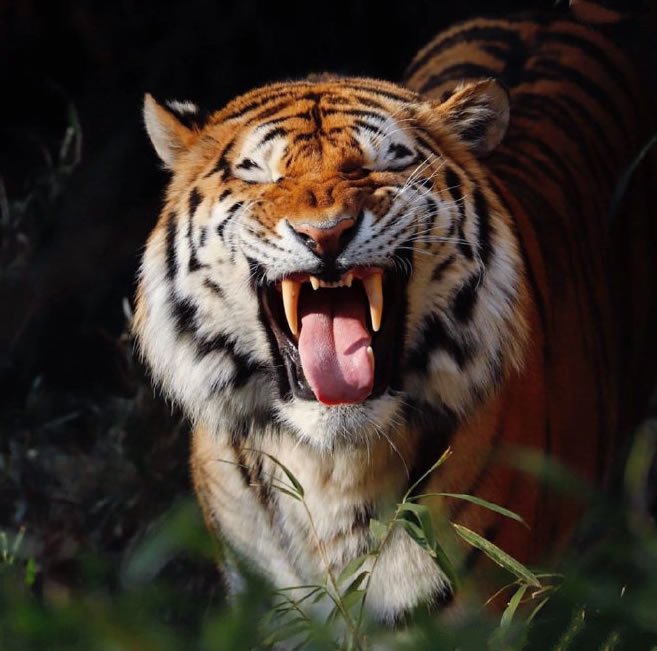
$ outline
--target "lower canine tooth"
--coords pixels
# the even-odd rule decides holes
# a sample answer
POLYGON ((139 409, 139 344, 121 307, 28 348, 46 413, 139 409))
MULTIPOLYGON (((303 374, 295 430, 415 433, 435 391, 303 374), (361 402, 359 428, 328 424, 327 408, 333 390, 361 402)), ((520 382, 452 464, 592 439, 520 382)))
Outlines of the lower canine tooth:
POLYGON ((367 353, 371 361, 373 370, 375 369, 375 358, 373 348, 369 345, 366 350, 367 353))
POLYGON ((379 331, 381 325, 383 309, 382 272, 376 272, 363 279, 363 283, 369 302, 372 327, 375 332, 379 331))
POLYGON ((294 336, 298 336, 298 300, 301 288, 301 283, 290 279, 284 279, 281 283, 283 301, 284 309, 289 328, 294 336))

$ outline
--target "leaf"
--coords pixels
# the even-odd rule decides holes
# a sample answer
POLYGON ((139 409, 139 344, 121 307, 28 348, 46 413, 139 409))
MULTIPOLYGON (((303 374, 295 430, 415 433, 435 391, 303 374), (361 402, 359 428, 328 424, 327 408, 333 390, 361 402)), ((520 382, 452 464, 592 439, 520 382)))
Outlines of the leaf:
POLYGON ((509 601, 508 604, 503 613, 500 623, 500 628, 507 628, 511 623, 515 613, 524 595, 529 587, 527 584, 523 584, 518 588, 509 601))
POLYGON ((303 498, 295 492, 292 491, 277 484, 272 484, 273 488, 278 491, 289 496, 298 501, 302 501, 303 498))
POLYGON ((351 610, 355 606, 360 604, 364 598, 366 594, 366 590, 357 589, 353 589, 355 590, 346 595, 342 599, 342 603, 345 610, 351 610))
POLYGON ((369 529, 371 534, 375 539, 379 541, 383 540, 386 536, 388 532, 388 526, 384 524, 377 519, 371 518, 369 522, 369 529))
POLYGON ((411 514, 416 520, 420 526, 430 547, 433 549, 436 543, 435 534, 429 510, 425 505, 421 505, 410 502, 404 502, 397 507, 400 514, 406 513, 411 514))
POLYGON ((341 572, 337 579, 336 583, 339 587, 342 583, 358 571, 369 557, 370 555, 366 554, 357 557, 351 560, 344 568, 341 572))
POLYGON ((396 521, 409 535, 417 544, 428 552, 431 556, 435 556, 434 548, 430 545, 421 527, 415 523, 405 519, 400 519, 396 521))
POLYGON ((266 453, 259 450, 253 450, 254 452, 258 452, 263 455, 270 459, 273 463, 280 467, 287 477, 292 485, 302 499, 304 496, 304 490, 301 484, 291 471, 281 462, 272 455, 266 453))
POLYGON ((467 501, 509 518, 518 522, 529 528, 529 527, 525 521, 521 516, 510 510, 481 498, 466 494, 446 493, 426 493, 409 498, 415 500, 427 497, 447 497, 467 501))
POLYGON ((542 587, 536 576, 527 568, 508 554, 495 545, 478 534, 463 526, 452 522, 452 525, 459 536, 469 544, 479 549, 483 552, 496 563, 508 571, 529 584, 538 588, 542 587))
POLYGON ((350 594, 358 589, 362 583, 365 578, 369 575, 369 571, 364 571, 359 574, 354 579, 347 588, 344 592, 342 596, 343 600, 350 594))

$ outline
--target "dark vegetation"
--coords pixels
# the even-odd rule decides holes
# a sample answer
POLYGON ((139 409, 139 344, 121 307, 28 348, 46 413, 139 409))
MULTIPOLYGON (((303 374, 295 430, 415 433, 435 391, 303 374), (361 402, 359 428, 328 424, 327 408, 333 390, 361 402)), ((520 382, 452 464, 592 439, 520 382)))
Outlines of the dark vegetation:
MULTIPOLYGON (((144 91, 162 97, 193 99, 212 109, 257 84, 327 70, 397 79, 414 52, 440 28, 474 13, 550 7, 554 2, 400 2, 390 6, 362 1, 291 7, 266 2, 120 2, 9 0, 0 6, 0 261, 0 627, 0 649, 249 649, 260 635, 253 623, 266 608, 257 584, 229 615, 214 564, 215 550, 203 530, 190 493, 187 465, 188 429, 178 413, 154 395, 126 332, 140 249, 157 216, 166 179, 146 139, 139 115, 144 91)), ((577 564, 530 632, 528 648, 648 649, 657 644, 657 537, 649 513, 655 509, 653 457, 657 430, 652 419, 637 438, 623 484, 624 497, 594 499, 598 515, 584 539, 591 551, 577 564)), ((400 648, 464 648, 518 648, 527 628, 509 624, 501 634, 496 622, 482 616, 445 630, 429 622, 394 642, 400 648)), ((322 635, 314 646, 329 649, 322 635)))

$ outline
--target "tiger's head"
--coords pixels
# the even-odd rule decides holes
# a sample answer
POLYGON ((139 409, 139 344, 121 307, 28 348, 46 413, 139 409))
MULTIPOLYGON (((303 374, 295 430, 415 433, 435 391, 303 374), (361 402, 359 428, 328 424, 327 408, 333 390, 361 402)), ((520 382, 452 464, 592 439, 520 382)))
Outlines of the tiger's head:
POLYGON ((249 92, 209 116, 187 101, 161 104, 146 95, 144 110, 146 129, 158 154, 172 175, 161 217, 146 246, 137 294, 136 331, 141 350, 161 386, 192 418, 240 437, 255 431, 283 427, 317 448, 328 449, 341 442, 360 444, 395 427, 409 410, 430 406, 434 410, 462 416, 492 392, 511 368, 521 363, 526 327, 523 305, 526 299, 521 260, 508 220, 488 182, 480 160, 502 140, 509 118, 508 94, 492 79, 462 87, 442 102, 427 99, 396 85, 365 78, 331 78, 323 80, 274 84, 249 92))

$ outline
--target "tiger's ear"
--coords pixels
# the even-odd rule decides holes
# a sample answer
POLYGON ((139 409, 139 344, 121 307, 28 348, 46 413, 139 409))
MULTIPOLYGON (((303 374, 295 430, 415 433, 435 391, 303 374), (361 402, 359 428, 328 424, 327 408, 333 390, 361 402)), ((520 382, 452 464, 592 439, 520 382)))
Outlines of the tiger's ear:
POLYGON ((193 128, 194 120, 198 113, 198 107, 190 102, 167 102, 166 106, 157 102, 152 95, 146 94, 144 98, 143 116, 148 135, 158 155, 163 162, 166 168, 171 170, 177 157, 194 144, 198 136, 198 129, 193 128))
POLYGON ((482 157, 490 153, 502 140, 507 130, 510 114, 510 102, 509 93, 503 85, 492 79, 469 84, 457 90, 438 107, 444 121, 470 148, 477 157, 482 157))

